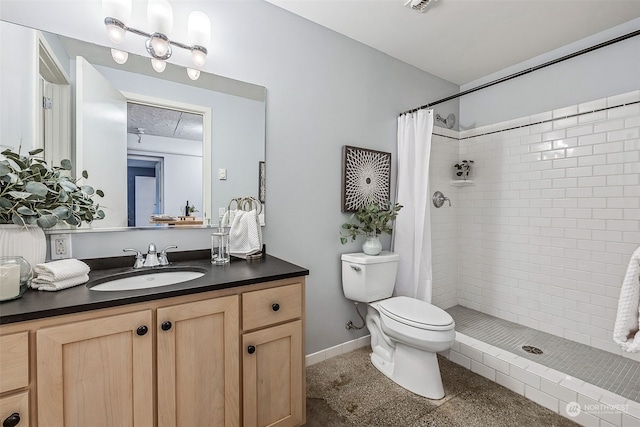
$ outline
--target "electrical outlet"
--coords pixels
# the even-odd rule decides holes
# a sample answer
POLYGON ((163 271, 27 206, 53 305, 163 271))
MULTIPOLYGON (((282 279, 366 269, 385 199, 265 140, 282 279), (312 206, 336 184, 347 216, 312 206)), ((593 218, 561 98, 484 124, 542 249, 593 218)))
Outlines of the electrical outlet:
POLYGON ((220 207, 219 210, 219 217, 223 217, 226 212, 226 208, 222 207, 220 207))
POLYGON ((55 260, 71 258, 71 241, 70 234, 54 234, 50 235, 51 257, 52 260, 55 260))

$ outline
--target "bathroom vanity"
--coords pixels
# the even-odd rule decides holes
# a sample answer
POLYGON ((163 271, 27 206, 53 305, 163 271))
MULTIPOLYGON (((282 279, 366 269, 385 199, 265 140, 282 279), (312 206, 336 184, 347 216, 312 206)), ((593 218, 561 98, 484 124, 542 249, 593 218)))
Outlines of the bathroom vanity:
POLYGON ((92 270, 89 284, 56 292, 28 291, 22 298, 0 304, 0 421, 5 426, 57 427, 116 426, 299 426, 305 424, 304 298, 307 270, 271 256, 259 260, 232 262, 225 267, 211 266, 208 259, 174 263, 208 270, 204 276, 187 282, 155 288, 126 291, 100 292, 89 290, 93 280, 127 270, 123 268, 92 270))

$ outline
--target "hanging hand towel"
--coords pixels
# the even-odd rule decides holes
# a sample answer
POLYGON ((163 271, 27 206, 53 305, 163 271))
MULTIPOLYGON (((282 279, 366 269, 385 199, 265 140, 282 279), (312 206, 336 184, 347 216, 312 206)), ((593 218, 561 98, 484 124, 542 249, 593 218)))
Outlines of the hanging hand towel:
POLYGON ((238 210, 232 222, 229 234, 229 249, 230 255, 241 258, 245 258, 250 255, 260 252, 262 249, 262 234, 257 210, 248 211, 250 212, 238 210))
POLYGON ((619 299, 617 315, 614 327, 613 339, 625 351, 633 353, 640 352, 640 332, 639 328, 640 322, 640 247, 632 254, 622 285, 619 299))
POLYGON ((37 264, 34 268, 34 273, 37 274, 37 279, 42 282, 55 282, 89 274, 90 269, 88 265, 81 261, 76 259, 66 259, 45 263, 37 264))
POLYGON ((221 220, 221 226, 226 227, 230 226, 232 224, 238 210, 232 209, 230 210, 226 210, 221 220))
POLYGON ((46 291, 57 291, 68 288, 73 287, 85 283, 89 280, 89 276, 86 274, 84 275, 78 276, 66 279, 53 281, 43 281, 38 278, 33 279, 31 282, 30 287, 34 289, 46 291))

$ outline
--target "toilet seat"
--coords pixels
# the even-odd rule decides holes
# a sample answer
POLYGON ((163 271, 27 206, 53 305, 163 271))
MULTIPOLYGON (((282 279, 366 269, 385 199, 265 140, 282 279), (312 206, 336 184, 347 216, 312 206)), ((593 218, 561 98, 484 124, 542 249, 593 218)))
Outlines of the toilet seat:
POLYGON ((383 300, 378 302, 377 306, 381 314, 389 318, 408 326, 420 329, 434 331, 440 331, 453 329, 455 325, 453 318, 445 311, 435 306, 424 301, 404 296, 400 296, 383 300))

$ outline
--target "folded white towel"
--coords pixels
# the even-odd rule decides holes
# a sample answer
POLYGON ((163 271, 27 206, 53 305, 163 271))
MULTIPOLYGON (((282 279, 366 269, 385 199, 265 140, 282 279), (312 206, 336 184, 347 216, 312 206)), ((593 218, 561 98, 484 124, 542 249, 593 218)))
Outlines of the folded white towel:
POLYGON ((238 210, 235 215, 229 233, 229 249, 230 255, 242 258, 245 258, 250 255, 260 252, 262 249, 262 233, 257 210, 247 211, 238 210))
POLYGON ((640 246, 632 255, 623 282, 620 293, 617 315, 614 326, 613 339, 625 351, 633 353, 640 352, 640 332, 639 328, 640 322, 640 246))
POLYGON ((37 276, 37 280, 41 282, 56 282, 89 274, 90 268, 86 263, 76 259, 65 259, 62 260, 38 264, 34 267, 34 271, 37 276))
POLYGON ((57 291, 68 288, 73 287, 85 283, 89 281, 89 276, 87 274, 79 276, 61 280, 57 280, 53 282, 47 281, 42 281, 37 278, 32 280, 30 286, 34 289, 46 291, 57 291))

